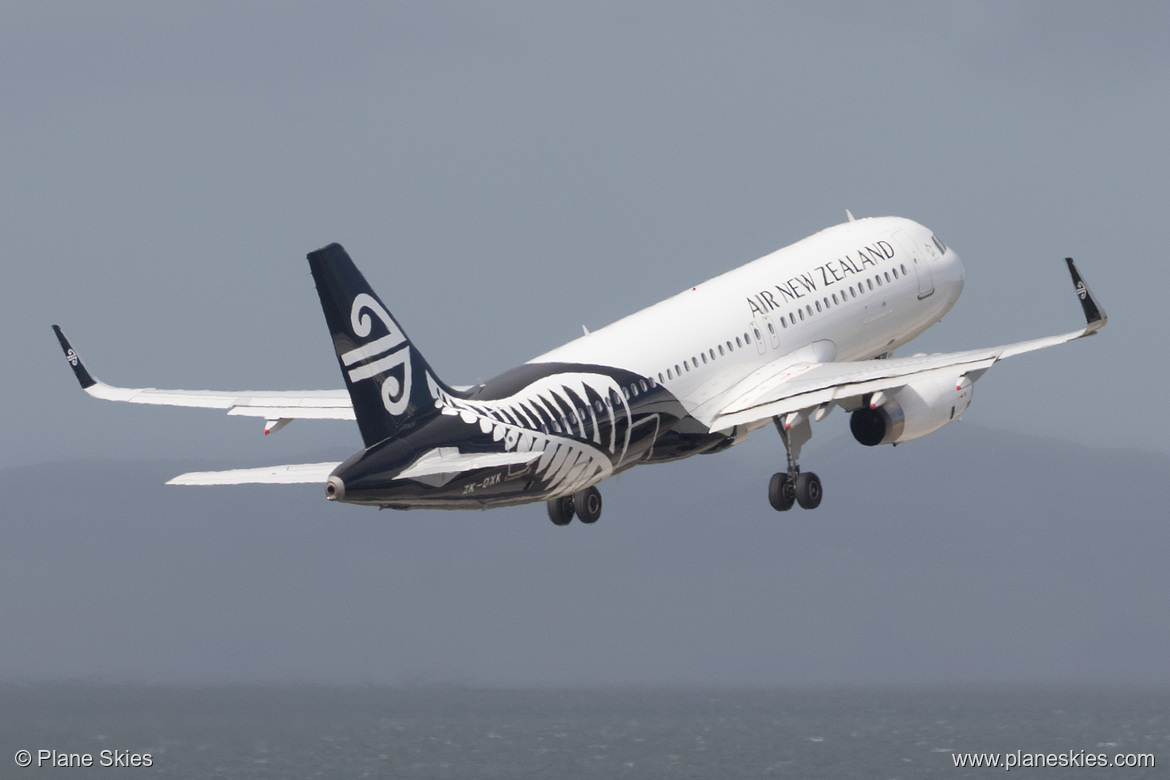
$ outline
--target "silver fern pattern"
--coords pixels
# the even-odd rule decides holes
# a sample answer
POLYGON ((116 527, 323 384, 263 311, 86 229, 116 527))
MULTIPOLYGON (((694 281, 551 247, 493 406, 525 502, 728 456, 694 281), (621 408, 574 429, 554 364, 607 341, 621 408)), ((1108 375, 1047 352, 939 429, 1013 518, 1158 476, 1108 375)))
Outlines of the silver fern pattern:
POLYGON ((542 377, 511 396, 489 400, 464 399, 447 393, 429 373, 426 378, 437 408, 444 415, 457 416, 467 425, 477 425, 482 433, 491 435, 495 441, 502 441, 507 452, 542 452, 534 470, 553 494, 562 495, 575 492, 607 478, 623 463, 629 448, 629 435, 633 425, 633 416, 622 386, 612 377, 599 373, 566 372, 542 377))

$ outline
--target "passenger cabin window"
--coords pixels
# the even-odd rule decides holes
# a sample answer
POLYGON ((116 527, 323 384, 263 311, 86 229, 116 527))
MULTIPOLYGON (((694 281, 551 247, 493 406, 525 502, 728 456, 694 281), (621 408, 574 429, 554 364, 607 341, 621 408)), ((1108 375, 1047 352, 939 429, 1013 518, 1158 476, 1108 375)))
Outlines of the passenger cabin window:
POLYGON ((724 348, 722 344, 718 346, 718 348, 720 356, 724 356, 724 348))
POLYGON ((885 280, 887 283, 891 281, 890 275, 888 271, 887 270, 884 274, 885 280))
POLYGON ((743 345, 741 340, 739 336, 737 336, 735 342, 736 340, 736 346, 738 347, 742 347, 743 345))

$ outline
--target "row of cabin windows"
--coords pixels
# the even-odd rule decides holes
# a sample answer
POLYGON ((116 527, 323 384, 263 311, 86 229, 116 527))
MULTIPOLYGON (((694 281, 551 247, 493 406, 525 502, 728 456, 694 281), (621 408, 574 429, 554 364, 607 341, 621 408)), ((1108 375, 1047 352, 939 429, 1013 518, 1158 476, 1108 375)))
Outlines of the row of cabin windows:
MULTIPOLYGON (((734 340, 734 347, 731 340, 726 341, 726 352, 723 344, 699 353, 699 357, 693 356, 688 360, 684 360, 681 365, 675 364, 673 369, 667 368, 665 372, 658 372, 658 379, 660 383, 667 380, 682 376, 684 372, 689 373, 693 368, 697 369, 700 363, 706 364, 716 360, 716 348, 720 357, 730 354, 737 348, 743 348, 752 343, 750 334, 746 332, 741 337, 737 335, 734 340)), ((757 341, 762 341, 762 336, 758 328, 752 328, 757 341)))
POLYGON ((899 278, 899 267, 903 276, 908 275, 908 269, 902 264, 892 270, 876 274, 871 278, 848 287, 839 294, 835 291, 831 296, 827 296, 811 304, 806 304, 803 309, 797 309, 795 315, 790 311, 787 316, 781 315, 780 322, 783 328, 796 324, 797 316, 802 322, 806 317, 806 313, 811 318, 814 313, 814 304, 816 313, 828 310, 832 305, 838 305, 864 294, 867 289, 873 292, 875 285, 880 288, 883 284, 883 279, 887 283, 899 278))
MULTIPOLYGON (((902 276, 907 276, 909 272, 904 263, 890 271, 885 271, 847 288, 839 293, 835 292, 821 299, 780 317, 780 323, 783 329, 796 324, 798 318, 802 321, 814 315, 814 304, 816 313, 826 311, 833 305, 840 305, 865 293, 867 287, 870 292, 883 285, 883 276, 886 283, 899 278, 899 267, 902 276)), ((691 367, 698 368, 700 359, 693 357, 682 363, 657 374, 660 383, 683 375, 684 371, 690 373, 691 367)), ((727 352, 725 354, 723 345, 718 345, 718 355, 722 356, 752 343, 750 335, 745 331, 742 338, 736 335, 734 348, 730 340, 726 341, 727 352)), ((712 363, 716 358, 716 349, 710 349, 705 353, 700 353, 703 365, 707 363, 709 354, 712 363)), ((758 328, 752 327, 757 342, 764 340, 758 328)), ((766 325, 770 334, 776 335, 776 329, 770 320, 766 325)))

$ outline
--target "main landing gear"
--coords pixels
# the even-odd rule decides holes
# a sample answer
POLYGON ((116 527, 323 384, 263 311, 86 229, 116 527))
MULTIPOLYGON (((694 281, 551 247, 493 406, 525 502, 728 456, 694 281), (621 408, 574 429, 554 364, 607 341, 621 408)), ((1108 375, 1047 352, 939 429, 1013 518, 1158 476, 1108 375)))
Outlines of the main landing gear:
POLYGON ((582 523, 589 524, 595 523, 600 517, 602 506, 602 500, 600 492, 596 487, 590 487, 571 495, 552 499, 547 502, 547 508, 550 519, 556 525, 561 526, 568 525, 575 514, 582 523))
POLYGON ((785 445, 788 465, 787 471, 774 474, 770 479, 768 495, 770 504, 778 511, 788 511, 797 502, 803 509, 814 509, 820 505, 823 495, 821 483, 818 476, 812 472, 801 472, 797 463, 801 446, 811 438, 811 423, 804 415, 793 415, 784 420, 779 417, 774 418, 774 422, 785 445))

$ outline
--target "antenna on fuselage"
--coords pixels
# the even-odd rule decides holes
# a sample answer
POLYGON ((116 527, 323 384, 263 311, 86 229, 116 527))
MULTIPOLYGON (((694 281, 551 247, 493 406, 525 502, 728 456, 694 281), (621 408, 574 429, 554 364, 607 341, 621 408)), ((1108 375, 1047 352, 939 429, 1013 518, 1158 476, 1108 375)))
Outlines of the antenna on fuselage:
POLYGON ((846 209, 846 215, 849 222, 853 222, 857 220, 855 218, 852 214, 850 210, 846 209))

